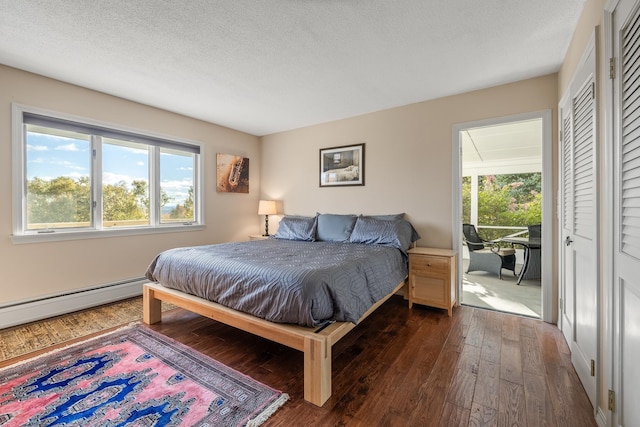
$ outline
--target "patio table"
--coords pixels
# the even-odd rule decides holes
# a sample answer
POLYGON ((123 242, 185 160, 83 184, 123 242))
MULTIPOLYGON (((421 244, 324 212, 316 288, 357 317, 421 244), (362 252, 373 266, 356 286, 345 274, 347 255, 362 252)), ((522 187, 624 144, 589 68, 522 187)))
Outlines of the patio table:
POLYGON ((522 280, 541 280, 541 238, 533 238, 505 237, 500 239, 500 241, 523 246, 524 250, 524 262, 521 270, 518 276, 517 285, 520 285, 522 280))

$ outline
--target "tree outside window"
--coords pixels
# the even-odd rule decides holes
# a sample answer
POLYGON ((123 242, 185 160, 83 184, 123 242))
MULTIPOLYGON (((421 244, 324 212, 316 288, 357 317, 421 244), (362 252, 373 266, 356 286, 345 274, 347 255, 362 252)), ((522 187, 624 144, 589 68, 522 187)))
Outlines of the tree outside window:
MULTIPOLYGON (((525 227, 532 224, 540 224, 542 220, 542 173, 526 173, 521 174, 486 175, 478 177, 478 226, 507 226, 525 227)), ((467 176, 462 179, 462 215, 463 222, 471 222, 471 178, 467 176)), ((502 229, 481 229, 480 234, 487 240, 497 239, 513 232, 513 230, 502 229)))

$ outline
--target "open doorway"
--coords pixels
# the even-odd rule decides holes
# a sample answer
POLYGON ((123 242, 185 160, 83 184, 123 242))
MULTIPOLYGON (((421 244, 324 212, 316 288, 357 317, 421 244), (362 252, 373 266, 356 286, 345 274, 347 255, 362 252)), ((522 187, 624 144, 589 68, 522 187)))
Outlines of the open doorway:
POLYGON ((458 125, 454 126, 454 153, 458 154, 454 162, 454 189, 458 194, 454 208, 455 228, 459 234, 455 236, 454 247, 458 244, 459 264, 459 295, 462 304, 539 318, 550 321, 552 317, 549 297, 551 281, 546 278, 551 271, 550 259, 551 243, 549 238, 544 239, 537 226, 543 224, 542 233, 549 236, 553 218, 550 214, 551 196, 550 152, 551 148, 550 112, 540 112, 458 125), (463 244, 469 228, 484 240, 483 246, 463 244))

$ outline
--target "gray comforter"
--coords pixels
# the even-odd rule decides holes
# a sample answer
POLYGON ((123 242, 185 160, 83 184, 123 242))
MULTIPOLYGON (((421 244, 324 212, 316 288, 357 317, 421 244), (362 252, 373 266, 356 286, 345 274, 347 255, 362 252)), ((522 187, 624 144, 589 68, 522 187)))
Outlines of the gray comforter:
POLYGON ((407 275, 406 255, 399 249, 385 246, 347 243, 289 241, 271 238, 263 240, 171 249, 159 254, 148 267, 146 277, 167 287, 183 291, 274 322, 299 324, 306 326, 317 326, 330 320, 356 322, 373 304, 391 292, 407 275))

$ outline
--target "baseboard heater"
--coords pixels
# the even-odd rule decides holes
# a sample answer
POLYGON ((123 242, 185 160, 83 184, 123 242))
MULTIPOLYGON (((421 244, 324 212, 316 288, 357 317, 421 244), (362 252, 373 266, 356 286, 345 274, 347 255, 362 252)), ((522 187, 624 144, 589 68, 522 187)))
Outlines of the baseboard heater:
POLYGON ((42 298, 0 305, 0 329, 18 325, 72 312, 142 295, 142 284, 149 280, 142 278, 136 278, 128 280, 112 283, 49 296, 42 298))

